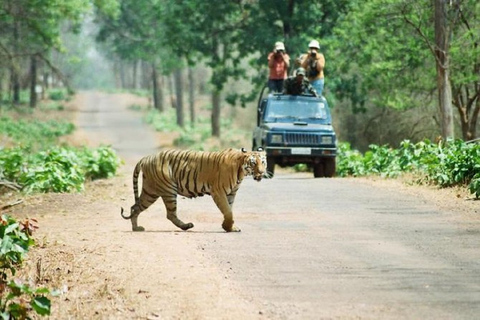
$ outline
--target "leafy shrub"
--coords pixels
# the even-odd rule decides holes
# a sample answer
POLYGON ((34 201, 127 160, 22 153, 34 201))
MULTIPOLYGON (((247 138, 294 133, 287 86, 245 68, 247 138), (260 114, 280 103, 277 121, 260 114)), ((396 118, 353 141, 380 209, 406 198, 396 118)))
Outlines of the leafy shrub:
POLYGON ((480 144, 467 144, 461 140, 449 141, 445 144, 434 144, 427 140, 414 144, 406 140, 400 144, 399 149, 393 149, 388 146, 381 146, 371 145, 369 150, 363 155, 355 150, 351 150, 349 144, 340 144, 338 149, 337 166, 337 175, 342 176, 359 176, 373 174, 390 177, 395 177, 404 172, 411 172, 424 176, 426 180, 444 187, 459 185, 468 185, 470 192, 475 194, 478 199, 480 195, 480 144))
POLYGON ((16 120, 6 117, 0 117, 0 133, 10 137, 20 144, 27 145, 39 145, 52 144, 58 137, 72 133, 75 128, 73 124, 67 122, 47 121, 41 121, 33 120, 35 121, 16 120))
POLYGON ((18 177, 22 170, 22 165, 24 164, 27 153, 25 148, 0 149, 0 178, 9 180, 14 181, 18 179, 18 177))
POLYGON ((115 175, 119 166, 120 166, 121 162, 115 151, 111 147, 103 146, 96 149, 84 149, 81 155, 83 159, 83 166, 85 169, 85 174, 86 178, 94 180, 97 179, 107 178, 111 177, 115 175))
POLYGON ((30 159, 30 163, 23 169, 17 182, 24 187, 24 191, 29 192, 61 192, 82 191, 85 180, 84 168, 82 168, 80 159, 74 151, 63 148, 56 148, 33 155, 30 159))
POLYGON ((352 150, 349 143, 343 142, 345 143, 339 143, 338 147, 337 156, 337 168, 336 166, 337 175, 342 177, 349 176, 362 176, 367 174, 363 161, 363 155, 357 150, 352 150))
POLYGON ((34 243, 32 236, 33 231, 36 229, 35 220, 26 220, 19 223, 14 219, 6 215, 0 216, 0 271, 1 275, 0 282, 0 317, 3 319, 31 319, 29 314, 33 311, 39 315, 50 315, 51 304, 46 295, 55 295, 57 293, 46 288, 34 288, 18 279, 11 279, 15 275, 17 270, 22 264, 26 254, 34 243))
POLYGON ((57 101, 66 100, 68 97, 68 93, 66 89, 51 89, 48 91, 48 95, 51 100, 57 101))
POLYGON ((79 191, 83 190, 86 179, 97 179, 110 177, 116 174, 116 172, 121 163, 113 148, 104 146, 96 149, 87 149, 89 148, 78 149, 62 147, 53 147, 45 151, 41 151, 37 153, 29 153, 29 149, 23 148, 0 149, 0 176, 6 179, 21 185, 26 192, 64 192, 79 191))
MULTIPOLYGON (((211 142, 211 120, 207 117, 198 117, 194 127, 187 119, 184 128, 178 126, 176 122, 176 114, 174 109, 170 109, 162 113, 155 109, 151 109, 144 118, 144 121, 154 127, 156 131, 165 132, 179 132, 179 137, 172 142, 176 147, 187 148, 197 150, 204 150, 205 143, 211 142)), ((220 141, 216 141, 215 145, 209 145, 209 150, 220 148, 224 146, 240 145, 242 141, 251 139, 245 137, 245 132, 235 129, 232 125, 232 119, 222 118, 220 122, 222 137, 220 141)))

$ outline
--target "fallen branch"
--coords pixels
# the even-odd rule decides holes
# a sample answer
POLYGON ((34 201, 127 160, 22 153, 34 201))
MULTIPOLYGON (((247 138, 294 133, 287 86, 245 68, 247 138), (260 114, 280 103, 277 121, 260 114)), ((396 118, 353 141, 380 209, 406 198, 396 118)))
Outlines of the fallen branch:
POLYGON ((19 204, 23 203, 24 200, 22 199, 20 199, 12 203, 5 205, 0 208, 0 210, 5 210, 19 204))
POLYGON ((0 180, 0 186, 4 186, 8 188, 12 189, 16 191, 18 191, 22 189, 22 186, 12 182, 5 180, 0 180))

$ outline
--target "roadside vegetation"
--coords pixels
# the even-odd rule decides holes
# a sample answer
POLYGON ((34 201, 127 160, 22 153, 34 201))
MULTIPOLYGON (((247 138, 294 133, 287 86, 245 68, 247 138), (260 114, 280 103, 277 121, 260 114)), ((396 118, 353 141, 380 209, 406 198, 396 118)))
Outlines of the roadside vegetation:
MULTIPOLYGON (((62 192, 74 192, 83 190, 86 181, 114 176, 121 162, 113 149, 107 145, 98 148, 74 147, 59 142, 60 137, 71 134, 75 129, 73 124, 65 120, 41 120, 29 115, 33 112, 30 108, 13 108, 7 103, 1 103, 0 108, 0 196, 10 192, 33 193, 62 192)), ((51 303, 49 297, 54 296, 55 291, 43 287, 37 288, 31 280, 22 279, 16 276, 22 265, 28 251, 35 243, 32 234, 36 227, 36 220, 26 219, 20 222, 7 215, 1 215, 0 223, 0 319, 31 319, 33 314, 45 316, 50 314, 51 303)), ((64 102, 71 97, 65 90, 53 90, 49 95, 49 99, 41 103, 40 108, 45 111, 63 112, 64 102)), ((0 210, 6 209, 13 205, 1 203, 0 210)))
MULTIPOLYGON (((64 143, 59 143, 58 138, 71 134, 75 129, 73 124, 64 120, 54 120, 22 119, 22 112, 27 113, 32 111, 28 109, 10 109, 4 105, 0 114, 0 135, 1 141, 5 141, 0 147, 0 187, 26 192, 67 192, 83 190, 85 181, 110 177, 116 174, 120 161, 113 149, 108 146, 93 149, 85 147, 72 147, 64 143)), ((69 95, 61 90, 55 90, 50 93, 50 99, 45 104, 47 108, 54 102, 69 100, 69 95)), ((64 107, 57 107, 56 110, 62 110, 64 107)))
POLYGON ((44 287, 37 287, 27 281, 15 277, 17 272, 22 266, 28 252, 31 247, 35 245, 35 241, 32 237, 32 233, 36 228, 36 220, 32 219, 25 219, 24 221, 18 222, 13 218, 3 214, 0 218, 0 237, 1 241, 0 254, 0 319, 33 319, 32 314, 36 314, 42 316, 50 315, 51 307, 51 302, 49 297, 57 295, 57 292, 44 287))
POLYGON ((337 157, 337 175, 342 177, 349 176, 361 176, 376 175, 391 178, 396 178, 406 173, 414 174, 415 182, 419 184, 433 184, 441 187, 464 186, 478 199, 480 195, 480 144, 466 143, 461 140, 452 140, 445 144, 442 140, 438 143, 433 143, 428 140, 416 143, 404 140, 397 149, 386 145, 380 146, 371 144, 369 150, 363 154, 357 150, 353 150, 348 143, 341 143, 339 147, 339 153, 337 157))

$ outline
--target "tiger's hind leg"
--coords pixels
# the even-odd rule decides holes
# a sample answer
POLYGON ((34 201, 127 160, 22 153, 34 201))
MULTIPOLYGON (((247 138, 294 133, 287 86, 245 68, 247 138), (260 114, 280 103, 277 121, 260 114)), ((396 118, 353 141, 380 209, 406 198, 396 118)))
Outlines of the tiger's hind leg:
POLYGON ((135 231, 145 231, 145 228, 141 226, 138 226, 138 217, 140 214, 142 212, 152 205, 158 198, 159 196, 151 194, 144 189, 141 194, 139 198, 137 203, 131 207, 131 216, 132 230, 135 231))
POLYGON ((233 215, 232 208, 235 196, 235 192, 227 196, 226 194, 217 195, 219 194, 212 195, 212 197, 217 206, 220 210, 224 216, 224 220, 222 224, 223 229, 228 232, 240 232, 241 230, 234 225, 233 215))
POLYGON ((167 219, 168 219, 176 226, 181 229, 185 231, 194 227, 194 224, 189 222, 190 223, 185 223, 178 218, 177 215, 177 200, 175 195, 171 196, 162 196, 162 199, 165 205, 167 213, 167 219))
POLYGON ((140 226, 138 226, 138 218, 139 214, 144 210, 141 210, 139 205, 137 204, 136 204, 131 207, 131 216, 130 216, 132 227, 132 231, 143 231, 145 230, 144 227, 140 226))

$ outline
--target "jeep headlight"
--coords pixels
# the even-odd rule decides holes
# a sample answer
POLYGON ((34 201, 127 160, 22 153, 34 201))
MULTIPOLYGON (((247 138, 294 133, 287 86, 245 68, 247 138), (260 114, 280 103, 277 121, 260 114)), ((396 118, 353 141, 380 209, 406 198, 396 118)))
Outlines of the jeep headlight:
POLYGON ((332 144, 333 142, 333 137, 331 136, 322 136, 321 139, 321 143, 324 144, 332 144))
POLYGON ((272 134, 271 137, 271 143, 276 144, 281 144, 283 142, 283 138, 281 134, 272 134))

